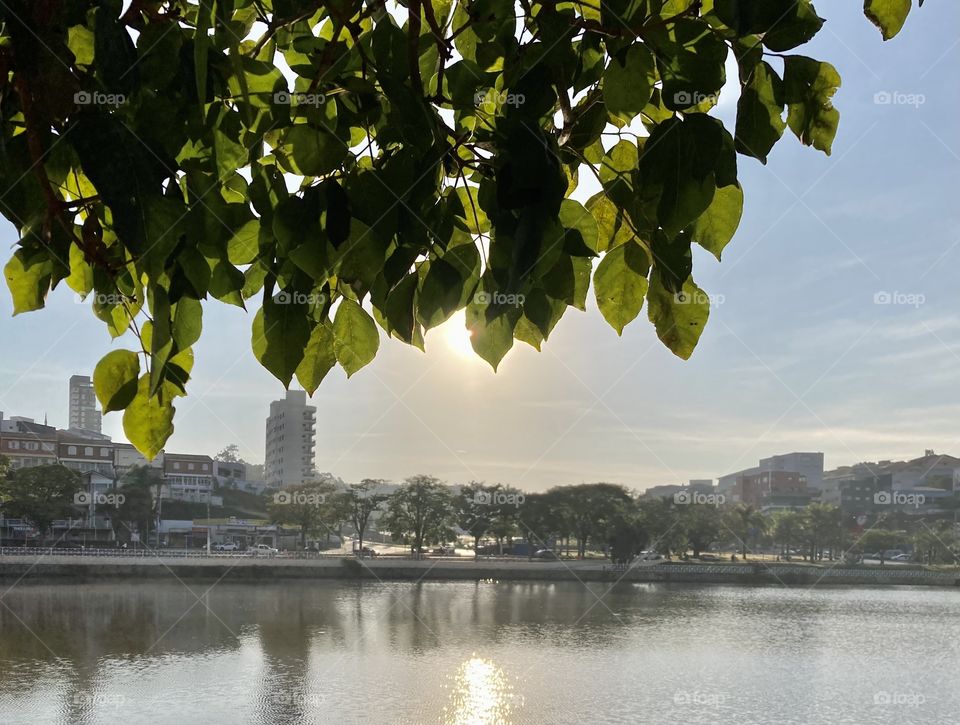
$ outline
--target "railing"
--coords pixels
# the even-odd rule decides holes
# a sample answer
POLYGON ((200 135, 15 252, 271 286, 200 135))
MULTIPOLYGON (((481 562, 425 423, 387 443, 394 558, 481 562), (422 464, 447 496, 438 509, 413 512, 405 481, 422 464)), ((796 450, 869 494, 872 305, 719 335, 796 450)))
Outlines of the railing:
POLYGON ((117 548, 39 547, 0 547, 0 556, 34 556, 105 557, 160 558, 264 558, 297 559, 339 559, 349 555, 340 553, 308 552, 304 551, 282 552, 271 555, 250 550, 244 551, 213 551, 185 549, 155 549, 146 547, 121 549, 117 548))

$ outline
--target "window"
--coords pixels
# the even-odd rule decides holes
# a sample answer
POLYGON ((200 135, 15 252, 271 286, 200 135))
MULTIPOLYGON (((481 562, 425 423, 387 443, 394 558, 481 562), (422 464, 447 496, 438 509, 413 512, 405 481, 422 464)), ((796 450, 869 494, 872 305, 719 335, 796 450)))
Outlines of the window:
POLYGON ((9 448, 15 450, 20 448, 20 442, 18 441, 9 441, 9 448))
POLYGON ((77 453, 77 447, 75 446, 68 446, 67 453, 68 451, 68 455, 76 455, 77 453))
POLYGON ((92 447, 85 447, 84 451, 84 455, 87 456, 93 456, 94 452, 92 447))
POLYGON ((173 465, 174 470, 179 470, 180 466, 179 462, 174 462, 173 465))
POLYGON ((204 463, 203 465, 202 463, 202 470, 204 471, 208 471, 209 469, 209 464, 204 463))
POLYGON ((188 463, 188 470, 194 470, 195 467, 193 463, 188 463))
POLYGON ((109 457, 111 452, 109 448, 101 448, 100 451, 100 456, 103 457, 109 457))
POLYGON ((29 441, 25 443, 25 448, 28 450, 35 451, 39 450, 39 445, 37 442, 29 441))

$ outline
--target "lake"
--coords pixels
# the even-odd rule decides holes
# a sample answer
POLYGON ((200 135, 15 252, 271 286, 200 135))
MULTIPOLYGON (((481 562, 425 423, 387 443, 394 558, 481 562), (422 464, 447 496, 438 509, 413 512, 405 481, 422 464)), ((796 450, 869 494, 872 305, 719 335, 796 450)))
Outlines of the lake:
POLYGON ((691 585, 461 582, 387 583, 328 581, 237 584, 172 580, 105 584, 25 584, 0 586, 0 723, 316 723, 344 725, 536 725, 614 723, 856 724, 960 722, 960 592, 927 588, 800 588, 691 585))

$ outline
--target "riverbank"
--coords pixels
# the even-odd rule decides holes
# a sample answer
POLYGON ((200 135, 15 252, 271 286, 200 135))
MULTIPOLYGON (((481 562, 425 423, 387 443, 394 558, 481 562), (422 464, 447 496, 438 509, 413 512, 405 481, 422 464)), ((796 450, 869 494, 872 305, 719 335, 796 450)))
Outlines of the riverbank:
POLYGON ((613 569, 608 563, 589 561, 482 561, 446 559, 408 560, 333 558, 316 559, 254 558, 199 558, 193 559, 154 557, 83 557, 44 555, 39 557, 17 556, 0 556, 0 582, 91 581, 175 577, 182 579, 211 579, 237 582, 294 579, 449 580, 556 581, 603 582, 674 582, 720 584, 811 586, 822 585, 917 585, 947 587, 960 586, 960 573, 953 571, 935 571, 917 567, 816 566, 795 564, 727 563, 641 563, 626 570, 613 569))

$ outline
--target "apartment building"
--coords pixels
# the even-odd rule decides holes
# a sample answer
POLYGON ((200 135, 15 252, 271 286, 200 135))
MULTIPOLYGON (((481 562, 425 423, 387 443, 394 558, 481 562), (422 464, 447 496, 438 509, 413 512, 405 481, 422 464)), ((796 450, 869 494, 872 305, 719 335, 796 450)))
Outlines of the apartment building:
POLYGON ((69 427, 74 430, 95 432, 99 434, 101 430, 101 414, 97 409, 97 402, 93 384, 89 376, 75 375, 69 379, 69 427))
POLYGON ((266 443, 264 477, 268 488, 279 489, 312 481, 316 477, 315 462, 316 406, 307 405, 306 391, 289 390, 284 399, 272 402, 270 406, 270 413, 266 421, 266 443))

